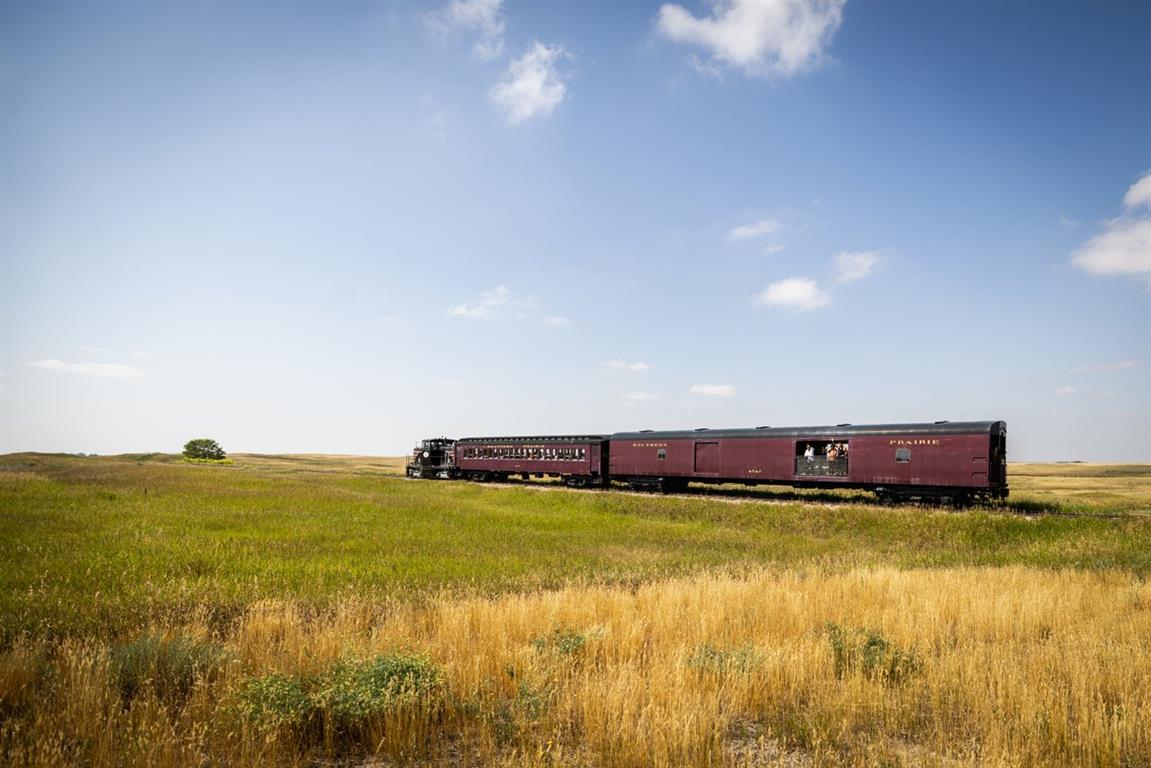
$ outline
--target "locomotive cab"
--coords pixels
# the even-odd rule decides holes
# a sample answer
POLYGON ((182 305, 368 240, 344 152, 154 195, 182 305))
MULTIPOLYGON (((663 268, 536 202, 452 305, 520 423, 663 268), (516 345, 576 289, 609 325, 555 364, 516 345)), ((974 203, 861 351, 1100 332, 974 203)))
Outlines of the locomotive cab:
POLYGON ((406 476, 411 477, 430 479, 450 479, 455 476, 454 446, 456 442, 452 439, 442 438, 425 439, 414 449, 406 470, 406 476))

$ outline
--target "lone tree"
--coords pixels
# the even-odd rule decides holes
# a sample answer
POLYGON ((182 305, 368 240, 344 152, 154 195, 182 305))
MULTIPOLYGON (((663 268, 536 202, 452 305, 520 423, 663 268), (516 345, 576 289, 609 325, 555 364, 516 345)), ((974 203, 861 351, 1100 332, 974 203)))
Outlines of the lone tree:
POLYGON ((226 458, 226 453, 214 439, 200 438, 188 441, 184 446, 183 455, 188 458, 193 459, 199 459, 220 460, 226 458))

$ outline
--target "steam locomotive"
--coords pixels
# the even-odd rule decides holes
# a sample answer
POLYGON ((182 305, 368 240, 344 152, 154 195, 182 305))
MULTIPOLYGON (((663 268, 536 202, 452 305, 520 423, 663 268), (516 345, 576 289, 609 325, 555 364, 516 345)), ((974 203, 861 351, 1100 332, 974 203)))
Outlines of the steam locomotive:
POLYGON ((619 482, 635 490, 668 492, 686 490, 688 483, 763 485, 786 485, 801 488, 852 488, 872 491, 883 501, 934 501, 957 504, 1008 497, 1005 421, 929 423, 796 427, 620 432, 608 435, 574 435, 427 439, 415 448, 407 468, 408 477, 486 481, 555 477, 574 487, 606 487, 619 482))

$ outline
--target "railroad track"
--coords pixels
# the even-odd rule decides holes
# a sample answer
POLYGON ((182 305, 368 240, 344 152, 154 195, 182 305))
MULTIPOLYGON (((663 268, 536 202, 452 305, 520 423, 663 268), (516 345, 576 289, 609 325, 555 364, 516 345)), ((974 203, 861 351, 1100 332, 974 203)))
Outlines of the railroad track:
MULTIPOLYGON (((695 488, 680 492, 658 493, 632 490, 623 487, 601 488, 572 488, 560 483, 544 483, 509 480, 479 484, 485 487, 509 489, 520 488, 543 492, 610 492, 628 496, 648 498, 652 497, 695 500, 706 499, 735 504, 751 503, 770 505, 804 504, 834 508, 846 506, 906 507, 928 509, 941 509, 959 512, 968 509, 978 509, 994 512, 1032 517, 1059 517, 1116 520, 1151 517, 1151 511, 1135 510, 1127 512, 1095 512, 1068 510, 1049 507, 1033 508, 1018 506, 1021 502, 996 502, 956 507, 937 503, 933 504, 906 502, 895 505, 886 505, 874 498, 860 497, 836 497, 790 492, 780 492, 769 495, 737 489, 721 489, 695 488)), ((475 484, 464 480, 454 480, 446 482, 463 482, 475 484)), ((415 481, 419 478, 403 478, 415 481)))

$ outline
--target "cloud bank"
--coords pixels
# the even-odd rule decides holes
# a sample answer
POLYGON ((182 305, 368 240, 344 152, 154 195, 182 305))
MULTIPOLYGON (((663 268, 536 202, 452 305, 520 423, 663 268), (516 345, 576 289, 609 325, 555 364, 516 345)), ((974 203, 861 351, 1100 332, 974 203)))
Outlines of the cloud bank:
POLYGON ((799 0, 775 2, 756 0, 720 0, 711 9, 710 13, 699 18, 679 4, 665 4, 660 9, 657 20, 657 32, 671 41, 701 48, 709 58, 696 67, 709 70, 735 69, 751 77, 790 77, 815 67, 824 59, 826 50, 842 22, 845 0, 799 0))
POLYGON ((448 313, 453 316, 480 319, 489 319, 495 316, 499 310, 511 304, 512 299, 510 290, 505 285, 499 285, 493 289, 482 293, 480 298, 474 304, 461 304, 450 308, 448 313))
POLYGON ((506 26, 502 14, 502 0, 454 0, 447 5, 425 17, 428 26, 437 34, 445 37, 456 31, 473 32, 478 38, 471 50, 476 58, 486 61, 499 57, 504 51, 504 34, 506 26))
POLYGON ((774 219, 767 218, 751 223, 735 227, 728 232, 729 238, 733 240, 742 240, 749 239, 777 232, 780 227, 780 223, 774 219))
POLYGON ((1147 172, 1129 188, 1124 198, 1125 212, 1118 217, 1105 222, 1103 232, 1090 239, 1071 254, 1071 264, 1085 271, 1097 275, 1126 275, 1151 279, 1151 172, 1147 172))
POLYGON ((856 281, 864 278, 869 275, 879 260, 879 251, 867 251, 863 252, 842 252, 835 258, 836 282, 841 284, 856 281))
POLYGON ((504 113, 506 122, 510 125, 516 125, 532 118, 548 118, 564 100, 567 94, 566 77, 557 67, 559 62, 569 56, 560 45, 549 46, 536 41, 523 56, 510 62, 501 80, 490 91, 490 98, 504 113))
POLYGON ((146 375, 148 371, 125 364, 109 363, 81 362, 71 363, 55 359, 46 359, 26 363, 30 367, 38 368, 71 374, 102 378, 112 378, 119 379, 138 378, 146 375))
POLYGON ((730 398, 736 394, 735 389, 732 385, 724 384, 695 384, 690 387, 689 393, 693 395, 730 398))
POLYGON ((773 283, 753 298, 754 304, 764 306, 778 306, 803 311, 813 310, 825 306, 831 302, 831 295, 819 287, 816 281, 808 278, 794 277, 773 283))

